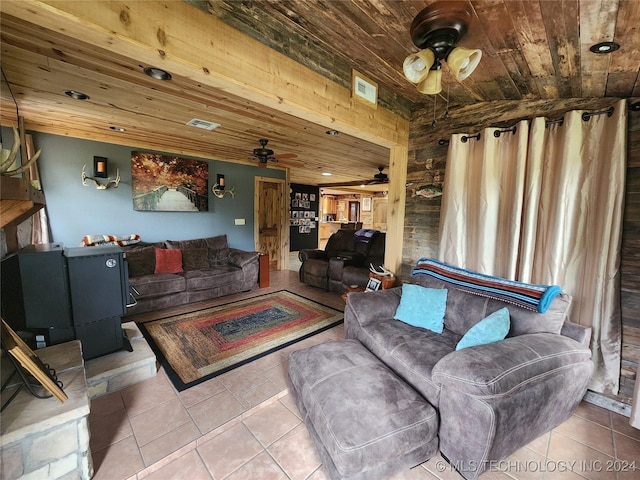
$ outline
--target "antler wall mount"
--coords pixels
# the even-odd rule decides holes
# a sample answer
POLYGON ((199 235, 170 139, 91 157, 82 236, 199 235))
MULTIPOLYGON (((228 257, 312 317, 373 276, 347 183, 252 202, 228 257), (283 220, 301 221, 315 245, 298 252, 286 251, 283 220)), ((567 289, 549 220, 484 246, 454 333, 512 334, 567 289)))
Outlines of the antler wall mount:
POLYGON ((21 144, 19 131, 14 125, 12 127, 14 138, 12 148, 9 150, 2 149, 2 145, 0 143, 0 148, 2 151, 2 159, 0 163, 0 174, 7 176, 13 176, 18 175, 28 170, 31 165, 37 161, 41 153, 41 148, 29 159, 19 167, 14 169, 10 169, 13 164, 15 163, 19 149, 21 144))
POLYGON ((462 81, 470 75, 478 65, 482 56, 482 51, 455 46, 465 35, 472 18, 473 12, 468 2, 454 0, 437 2, 425 8, 414 18, 410 30, 410 34, 413 42, 421 51, 407 56, 403 64, 403 71, 406 78, 411 82, 417 84, 417 88, 421 93, 430 94, 438 94, 442 89, 441 81, 442 77, 442 65, 444 61, 456 80, 462 81))
POLYGON ((86 163, 82 169, 82 184, 85 186, 91 186, 85 182, 89 180, 95 185, 97 190, 105 190, 112 186, 115 188, 117 188, 120 182, 120 178, 119 169, 117 169, 115 179, 112 180, 110 177, 107 177, 107 181, 103 184, 96 178, 87 176, 85 172, 86 168, 86 163))
POLYGON ((218 198, 224 198, 224 194, 228 194, 233 198, 235 198, 234 186, 231 189, 225 190, 225 178, 223 174, 217 174, 217 179, 216 183, 212 187, 212 193, 218 198))

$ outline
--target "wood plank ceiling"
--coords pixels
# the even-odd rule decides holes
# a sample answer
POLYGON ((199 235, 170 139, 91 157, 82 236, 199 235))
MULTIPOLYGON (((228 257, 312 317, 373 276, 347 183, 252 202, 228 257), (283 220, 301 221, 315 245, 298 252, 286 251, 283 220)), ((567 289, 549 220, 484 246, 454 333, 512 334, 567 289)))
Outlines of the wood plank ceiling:
MULTIPOLYGON (((326 128, 175 75, 171 82, 159 82, 141 74, 141 62, 118 52, 94 47, 71 31, 61 33, 1 12, 2 69, 10 85, 27 129, 221 160, 251 163, 247 158, 261 137, 270 139, 269 147, 277 153, 294 153, 299 157, 289 163, 292 182, 311 184, 327 183, 321 172, 329 169, 335 182, 370 180, 380 166, 388 166, 388 149, 349 135, 326 136, 326 128), (194 117, 222 124, 214 133, 183 125, 194 117), (92 98, 83 102, 75 101, 61 93, 68 89, 85 92, 92 98), (109 130, 109 126, 123 126, 127 131, 120 133, 109 130)), ((468 108, 472 104, 510 100, 542 100, 640 96, 640 0, 468 0, 474 12, 473 22, 461 45, 481 49, 484 55, 478 69, 461 84, 445 73, 439 103, 449 97, 451 111, 468 108), (602 41, 616 41, 622 48, 609 55, 597 55, 589 51, 590 45, 602 41)), ((434 1, 343 0, 339 1, 291 0, 287 1, 187 0, 189 4, 299 62, 343 86, 350 88, 352 67, 379 83, 379 105, 409 119, 411 110, 432 102, 432 97, 424 97, 402 76, 402 63, 407 54, 417 51, 408 34, 414 15, 434 1)), ((9 124, 12 110, 2 98, 2 124, 9 124)))

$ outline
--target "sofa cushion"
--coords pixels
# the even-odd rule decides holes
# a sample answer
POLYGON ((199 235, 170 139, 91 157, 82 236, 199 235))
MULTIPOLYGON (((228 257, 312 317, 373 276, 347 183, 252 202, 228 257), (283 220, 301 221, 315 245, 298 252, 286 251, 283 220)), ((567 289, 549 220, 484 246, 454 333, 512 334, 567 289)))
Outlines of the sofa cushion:
POLYGON ((187 249, 208 248, 207 244, 205 239, 193 239, 191 240, 182 240, 178 241, 174 240, 166 240, 165 245, 167 249, 187 249))
POLYGON ((208 249, 208 254, 209 266, 213 268, 214 267, 223 266, 228 264, 229 262, 230 251, 229 248, 223 249, 213 249, 208 249))
POLYGON ((186 288, 190 291, 195 291, 216 288, 225 285, 237 283, 240 284, 243 280, 243 273, 242 269, 231 265, 225 265, 217 267, 203 270, 191 271, 187 271, 182 274, 186 281, 186 288))
POLYGON ((212 267, 222 266, 227 264, 229 260, 229 255, 230 253, 228 244, 227 235, 225 234, 212 237, 208 237, 204 239, 208 248, 209 262, 209 266, 212 267))
POLYGON ((183 271, 182 264, 182 252, 178 249, 163 249, 155 248, 155 268, 154 273, 178 273, 183 271))
POLYGON ((176 241, 170 240, 165 241, 166 248, 177 249, 199 249, 204 248, 208 250, 208 257, 209 267, 214 267, 228 264, 229 250, 228 243, 226 234, 217 236, 197 239, 176 241))
POLYGON ((416 279, 419 285, 430 288, 447 288, 449 292, 447 298, 447 306, 444 321, 444 327, 462 336, 475 324, 490 314, 506 306, 509 310, 511 325, 509 336, 514 336, 526 333, 559 333, 566 318, 571 301, 571 296, 564 294, 557 295, 551 303, 547 311, 543 314, 514 305, 508 304, 502 301, 466 292, 428 275, 418 275, 416 279))
POLYGON ((208 248, 188 248, 183 250, 182 251, 182 259, 183 267, 184 271, 199 270, 205 269, 209 268, 208 253, 208 248))
POLYGON ((394 315, 394 319, 402 321, 410 325, 431 330, 437 333, 442 333, 443 329, 443 322, 445 311, 447 304, 447 289, 433 289, 411 284, 404 284, 402 287, 402 294, 399 305, 394 315))
POLYGON ((186 282, 184 278, 177 274, 153 274, 140 277, 130 278, 130 284, 138 290, 139 294, 135 298, 153 297, 155 296, 182 292, 186 290, 186 282))
POLYGON ((127 259, 129 277, 137 277, 154 274, 155 268, 155 250, 153 246, 144 246, 146 247, 127 249, 126 252, 126 261, 127 259))
MULTIPOLYGON (((426 398, 433 406, 438 407, 440 392, 440 385, 432 381, 432 368, 446 355, 454 351, 460 336, 446 329, 440 335, 428 329, 418 329, 410 325, 388 318, 381 317, 369 323, 359 333, 357 339, 386 364, 426 398)), ((370 295, 368 292, 360 295, 370 295)))
POLYGON ((504 306, 503 308, 491 314, 476 324, 468 330, 457 345, 455 350, 459 350, 466 348, 479 345, 483 345, 503 340, 509 332, 510 327, 509 310, 504 306))
MULTIPOLYGON (((518 307, 514 305, 505 305, 509 310, 511 321, 511 329, 508 336, 514 336, 531 333, 554 333, 559 334, 565 321, 568 319, 568 314, 572 299, 571 295, 561 294, 554 298, 547 311, 543 314, 518 307)), ((487 311, 491 312, 496 310, 505 304, 497 300, 490 299, 487 305, 487 311)))
POLYGON ((327 258, 338 256, 343 252, 354 252, 355 239, 354 236, 354 230, 340 229, 330 236, 325 247, 325 251, 327 255, 327 258))

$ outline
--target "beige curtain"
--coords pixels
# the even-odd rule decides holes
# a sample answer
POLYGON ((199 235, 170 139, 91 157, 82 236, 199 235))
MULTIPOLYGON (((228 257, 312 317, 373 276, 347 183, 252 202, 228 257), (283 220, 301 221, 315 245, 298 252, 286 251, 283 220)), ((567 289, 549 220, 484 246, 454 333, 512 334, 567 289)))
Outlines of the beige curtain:
POLYGON ((640 364, 637 369, 636 375, 636 379, 632 401, 632 408, 630 418, 630 425, 640 430, 640 364))
POLYGON ((518 123, 515 134, 506 133, 494 138, 495 127, 483 130, 480 140, 471 139, 465 144, 461 142, 462 135, 454 135, 451 139, 447 161, 440 224, 440 260, 481 272, 526 282, 559 285, 574 298, 569 320, 593 328, 592 349, 596 369, 590 387, 594 391, 615 394, 619 390, 621 332, 619 268, 625 177, 626 147, 626 101, 621 101, 615 107, 612 116, 596 115, 584 122, 581 110, 567 113, 562 124, 545 125, 544 117, 518 123))
POLYGON ((497 129, 485 129, 480 135, 480 139, 470 138, 464 143, 463 135, 453 135, 450 142, 443 188, 440 228, 440 259, 454 265, 488 274, 511 278, 516 277, 523 199, 522 192, 525 180, 528 127, 526 120, 516 125, 516 134, 508 133, 496 138, 493 132, 497 129))

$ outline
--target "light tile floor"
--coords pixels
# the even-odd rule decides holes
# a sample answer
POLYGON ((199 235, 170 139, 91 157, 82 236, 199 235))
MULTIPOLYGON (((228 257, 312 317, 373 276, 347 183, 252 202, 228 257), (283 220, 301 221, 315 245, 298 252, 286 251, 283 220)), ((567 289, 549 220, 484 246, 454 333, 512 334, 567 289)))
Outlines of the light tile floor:
MULTIPOLYGON (((92 401, 90 418, 91 444, 96 480, 170 480, 174 479, 205 480, 285 479, 296 480, 323 480, 327 478, 293 400, 287 393, 285 381, 287 355, 291 351, 317 343, 344 338, 341 325, 182 392, 177 392, 162 370, 154 378, 92 401)), ((568 421, 519 450, 481 477, 486 480, 501 479, 594 479, 628 480, 640 478, 640 431, 629 426, 627 418, 584 402, 568 421), (624 471, 635 461, 636 471, 624 471)), ((343 308, 340 297, 301 285, 293 271, 271 273, 271 290, 288 289, 338 308, 343 308)), ((436 455, 428 462, 395 476, 394 480, 440 479, 462 479, 440 456, 436 455)), ((265 289, 248 293, 244 296, 266 293, 265 289)))

